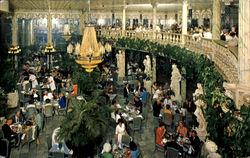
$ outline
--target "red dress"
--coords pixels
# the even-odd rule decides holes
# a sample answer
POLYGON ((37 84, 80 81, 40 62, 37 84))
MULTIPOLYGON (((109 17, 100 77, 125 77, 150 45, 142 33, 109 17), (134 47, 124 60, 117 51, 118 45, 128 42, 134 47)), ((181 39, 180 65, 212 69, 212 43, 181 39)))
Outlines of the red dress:
POLYGON ((160 146, 164 147, 164 144, 162 144, 162 139, 164 138, 160 137, 164 134, 164 131, 159 127, 158 126, 156 133, 156 144, 160 145, 160 146))

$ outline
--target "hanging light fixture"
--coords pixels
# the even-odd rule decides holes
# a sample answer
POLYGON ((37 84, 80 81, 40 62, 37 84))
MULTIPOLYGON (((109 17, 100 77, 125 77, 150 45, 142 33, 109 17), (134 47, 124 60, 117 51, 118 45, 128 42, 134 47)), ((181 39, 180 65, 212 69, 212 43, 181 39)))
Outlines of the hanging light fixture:
POLYGON ((64 27, 62 38, 66 41, 68 41, 71 37, 70 29, 70 25, 69 24, 65 24, 64 27))
POLYGON ((86 28, 85 26, 82 42, 82 44, 81 44, 79 56, 76 57, 75 62, 79 64, 84 68, 85 68, 86 72, 92 72, 94 68, 95 68, 103 61, 103 57, 105 53, 105 49, 103 45, 100 43, 98 44, 96 36, 96 32, 94 27, 94 23, 90 21, 90 0, 88 0, 88 20, 86 28))

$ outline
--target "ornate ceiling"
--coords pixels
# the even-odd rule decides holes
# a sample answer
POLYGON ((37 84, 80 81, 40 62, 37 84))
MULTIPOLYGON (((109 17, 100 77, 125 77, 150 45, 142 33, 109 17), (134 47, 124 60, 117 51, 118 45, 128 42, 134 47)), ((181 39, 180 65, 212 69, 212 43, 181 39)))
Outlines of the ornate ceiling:
MULTIPOLYGON (((51 10, 83 10, 87 9, 88 5, 88 1, 86 0, 9 0, 11 9, 36 9, 40 10, 47 9, 50 7, 51 10)), ((158 6, 158 10, 161 11, 169 11, 180 10, 182 7, 182 0, 130 0, 126 0, 126 2, 128 10, 151 10, 152 8, 151 3, 155 3, 156 1, 159 5, 158 6)), ((91 0, 91 10, 121 10, 123 5, 124 5, 124 0, 91 0)), ((196 9, 205 8, 203 9, 211 8, 212 6, 212 0, 188 0, 190 5, 190 8, 196 9)))

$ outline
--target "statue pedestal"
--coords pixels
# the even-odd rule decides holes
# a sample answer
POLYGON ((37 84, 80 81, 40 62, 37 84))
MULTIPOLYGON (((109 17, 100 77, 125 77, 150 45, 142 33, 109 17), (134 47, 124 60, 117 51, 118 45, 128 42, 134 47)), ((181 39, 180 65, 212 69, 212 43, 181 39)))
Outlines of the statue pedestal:
POLYGON ((147 92, 150 92, 148 93, 152 94, 152 89, 151 89, 153 82, 150 80, 144 80, 146 79, 143 80, 144 86, 146 88, 147 92))

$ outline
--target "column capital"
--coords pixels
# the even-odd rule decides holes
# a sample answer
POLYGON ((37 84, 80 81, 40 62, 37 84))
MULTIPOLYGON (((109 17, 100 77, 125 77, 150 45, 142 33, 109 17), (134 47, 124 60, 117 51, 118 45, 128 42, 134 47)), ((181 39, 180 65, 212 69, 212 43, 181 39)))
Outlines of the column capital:
POLYGON ((155 2, 151 3, 151 4, 153 8, 157 8, 158 4, 158 2, 155 2))

